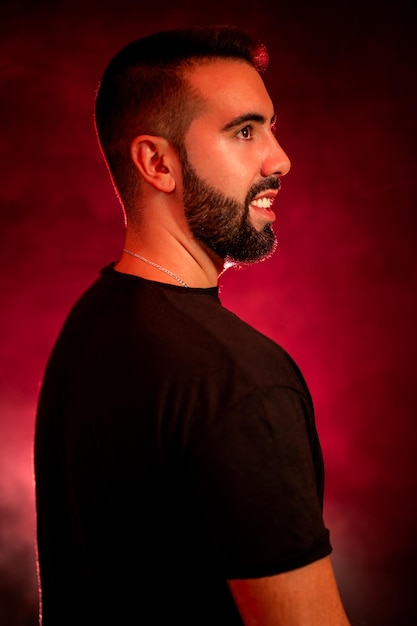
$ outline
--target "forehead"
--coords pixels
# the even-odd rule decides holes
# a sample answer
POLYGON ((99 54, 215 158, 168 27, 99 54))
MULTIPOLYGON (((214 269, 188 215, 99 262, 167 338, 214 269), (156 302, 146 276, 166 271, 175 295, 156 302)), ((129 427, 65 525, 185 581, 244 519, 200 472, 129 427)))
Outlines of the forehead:
POLYGON ((192 67, 187 73, 187 78, 191 85, 199 92, 206 104, 204 114, 210 114, 220 116, 224 118, 237 116, 248 110, 264 115, 269 119, 273 113, 273 105, 262 79, 257 71, 248 63, 242 60, 226 59, 208 60, 192 67))

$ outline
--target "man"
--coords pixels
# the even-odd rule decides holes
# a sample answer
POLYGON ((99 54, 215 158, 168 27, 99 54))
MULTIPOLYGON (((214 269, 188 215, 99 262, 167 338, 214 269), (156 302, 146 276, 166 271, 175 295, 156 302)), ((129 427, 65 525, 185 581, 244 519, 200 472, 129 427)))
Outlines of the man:
POLYGON ((251 263, 269 257, 275 246, 273 201, 291 164, 274 137, 274 108, 259 73, 267 66, 266 50, 232 28, 203 28, 161 33, 133 42, 117 54, 104 73, 96 99, 96 125, 100 143, 126 217, 126 244, 119 262, 108 267, 71 311, 48 363, 39 400, 35 447, 39 562, 44 626, 116 624, 219 626, 345 626, 349 624, 342 607, 329 558, 331 548, 322 517, 323 467, 310 396, 297 366, 282 349, 220 306, 216 281, 227 265, 251 263))

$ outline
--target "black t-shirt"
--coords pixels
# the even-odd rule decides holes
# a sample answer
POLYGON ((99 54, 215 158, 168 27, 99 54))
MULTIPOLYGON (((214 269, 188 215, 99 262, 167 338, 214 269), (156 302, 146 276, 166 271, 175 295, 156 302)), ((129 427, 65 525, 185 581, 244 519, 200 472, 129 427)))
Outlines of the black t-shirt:
POLYGON ((223 308, 216 289, 192 289, 163 284, 116 272, 110 265, 71 311, 49 360, 39 400, 35 444, 39 556, 44 626, 102 624, 165 624, 233 626, 242 624, 225 580, 268 576, 305 565, 330 554, 329 536, 322 519, 323 466, 310 395, 298 368, 283 349, 223 308))

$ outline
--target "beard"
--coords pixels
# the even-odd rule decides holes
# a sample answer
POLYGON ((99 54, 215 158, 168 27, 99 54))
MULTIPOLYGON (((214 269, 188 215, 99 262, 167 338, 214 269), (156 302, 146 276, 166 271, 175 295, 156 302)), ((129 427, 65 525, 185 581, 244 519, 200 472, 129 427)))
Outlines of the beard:
POLYGON ((280 185, 279 179, 273 176, 267 178, 260 183, 253 185, 248 192, 243 205, 233 198, 227 196, 200 178, 192 167, 183 148, 180 152, 183 177, 183 200, 186 218, 192 233, 196 238, 225 261, 227 265, 243 265, 255 263, 266 259, 273 253, 277 245, 276 237, 270 224, 266 224, 262 230, 257 230, 250 221, 249 203, 260 193, 269 189, 278 189, 280 185))

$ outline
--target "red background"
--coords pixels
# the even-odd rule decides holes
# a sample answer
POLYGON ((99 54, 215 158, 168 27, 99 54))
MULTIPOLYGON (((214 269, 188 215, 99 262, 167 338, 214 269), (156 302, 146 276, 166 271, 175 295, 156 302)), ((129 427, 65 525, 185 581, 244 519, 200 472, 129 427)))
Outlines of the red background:
POLYGON ((194 1, 143 3, 124 0, 34 2, 2 2, 0 33, 1 102, 0 337, 0 623, 9 626, 36 625, 35 523, 32 466, 32 445, 36 400, 43 367, 68 309, 105 264, 118 258, 123 241, 122 217, 96 143, 92 119, 94 92, 99 78, 110 57, 129 40, 164 28, 207 23, 233 23, 266 40, 272 60, 265 80, 276 105, 279 120, 278 137, 294 164, 279 196, 276 229, 280 244, 273 259, 250 269, 228 272, 221 281, 223 303, 284 346, 298 362, 312 390, 327 468, 326 519, 332 533, 335 569, 353 626, 406 626, 417 623, 415 599, 417 448, 416 404, 417 300, 416 296, 417 48, 411 2, 287 2, 259 0, 251 4, 228 0, 197 6, 194 1))

